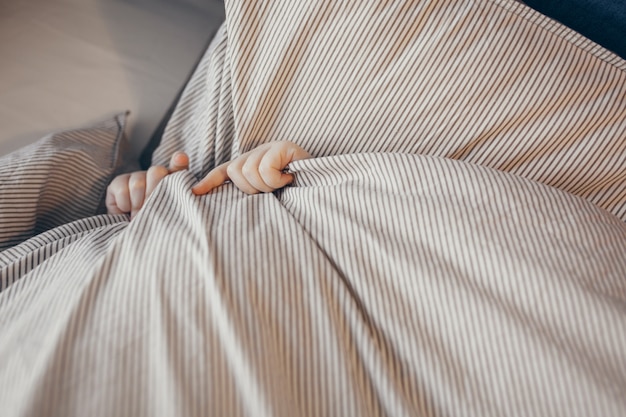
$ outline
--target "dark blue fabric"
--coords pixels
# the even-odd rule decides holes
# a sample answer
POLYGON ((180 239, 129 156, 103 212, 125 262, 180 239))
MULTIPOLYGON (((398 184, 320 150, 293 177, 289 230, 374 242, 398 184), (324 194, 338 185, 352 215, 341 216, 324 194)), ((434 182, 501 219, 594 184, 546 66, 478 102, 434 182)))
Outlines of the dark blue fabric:
POLYGON ((626 0, 523 0, 529 6, 550 17, 557 20, 624 58, 626 58, 626 0))

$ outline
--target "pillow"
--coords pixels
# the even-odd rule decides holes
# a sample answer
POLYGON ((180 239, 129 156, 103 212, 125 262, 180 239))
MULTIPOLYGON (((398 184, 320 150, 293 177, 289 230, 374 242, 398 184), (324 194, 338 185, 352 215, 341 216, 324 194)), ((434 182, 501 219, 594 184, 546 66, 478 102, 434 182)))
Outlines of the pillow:
POLYGON ((54 133, 31 145, 0 158, 0 250, 13 246, 35 235, 65 223, 93 215, 102 210, 105 191, 118 164, 120 149, 123 145, 124 131, 127 114, 119 114, 110 119, 91 127, 54 133))
POLYGON ((250 0, 226 1, 226 22, 191 79, 165 131, 162 143, 155 153, 155 162, 165 164, 173 150, 181 149, 191 153, 192 171, 199 177, 217 164, 269 141, 293 140, 315 156, 370 152, 396 152, 432 155, 460 160, 505 171, 578 195, 626 220, 626 99, 626 61, 563 25, 514 0, 434 1, 379 0, 363 2, 338 2, 329 0, 258 2, 250 0))

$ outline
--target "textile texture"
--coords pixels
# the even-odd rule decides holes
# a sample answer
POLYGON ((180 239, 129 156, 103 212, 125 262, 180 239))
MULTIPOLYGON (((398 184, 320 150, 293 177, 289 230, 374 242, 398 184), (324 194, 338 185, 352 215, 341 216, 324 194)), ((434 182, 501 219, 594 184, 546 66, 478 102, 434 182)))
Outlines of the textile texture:
POLYGON ((121 161, 120 151, 124 146, 124 128, 126 121, 126 114, 120 114, 93 126, 50 134, 34 144, 11 153, 0 158, 0 250, 8 248, 49 229, 95 214, 101 205, 106 188, 121 161))
POLYGON ((156 163, 167 163, 173 150, 185 150, 191 157, 191 169, 166 176, 131 223, 126 216, 93 216, 48 231, 0 253, 0 402, 3 416, 458 416, 621 416, 626 414, 626 255, 624 182, 625 64, 620 58, 515 1, 475 1, 275 2, 227 1, 227 19, 191 79, 155 153, 156 163), (316 157, 290 164, 295 183, 274 193, 247 195, 228 183, 204 196, 194 196, 190 187, 211 168, 264 142, 281 139, 294 140, 316 157))

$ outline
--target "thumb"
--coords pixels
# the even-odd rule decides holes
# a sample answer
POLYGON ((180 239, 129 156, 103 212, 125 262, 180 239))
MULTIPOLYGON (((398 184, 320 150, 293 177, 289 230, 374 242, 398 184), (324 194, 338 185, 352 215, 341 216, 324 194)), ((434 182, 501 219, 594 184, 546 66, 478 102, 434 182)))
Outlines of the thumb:
POLYGON ((176 152, 171 156, 170 164, 169 173, 173 173, 179 171, 188 169, 189 165, 189 159, 186 153, 182 152, 176 152))

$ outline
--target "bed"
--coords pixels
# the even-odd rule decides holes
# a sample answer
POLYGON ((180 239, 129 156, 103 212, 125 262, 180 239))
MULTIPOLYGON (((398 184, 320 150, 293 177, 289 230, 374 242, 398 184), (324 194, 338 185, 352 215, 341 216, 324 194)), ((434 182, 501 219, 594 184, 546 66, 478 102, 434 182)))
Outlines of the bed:
POLYGON ((135 219, 104 214, 101 200, 109 180, 124 167, 125 111, 94 126, 56 133, 0 159, 0 400, 3 416, 137 416, 319 416, 500 416, 620 416, 626 414, 626 65, 618 48, 608 49, 529 6, 512 0, 334 2, 323 0, 298 3, 227 0, 226 17, 143 159, 147 163, 166 165, 173 151, 183 150, 190 155, 190 168, 165 177, 135 219), (274 193, 247 195, 228 183, 204 196, 194 196, 189 188, 213 167, 265 142, 292 139, 315 157, 290 164, 296 182, 274 193))

